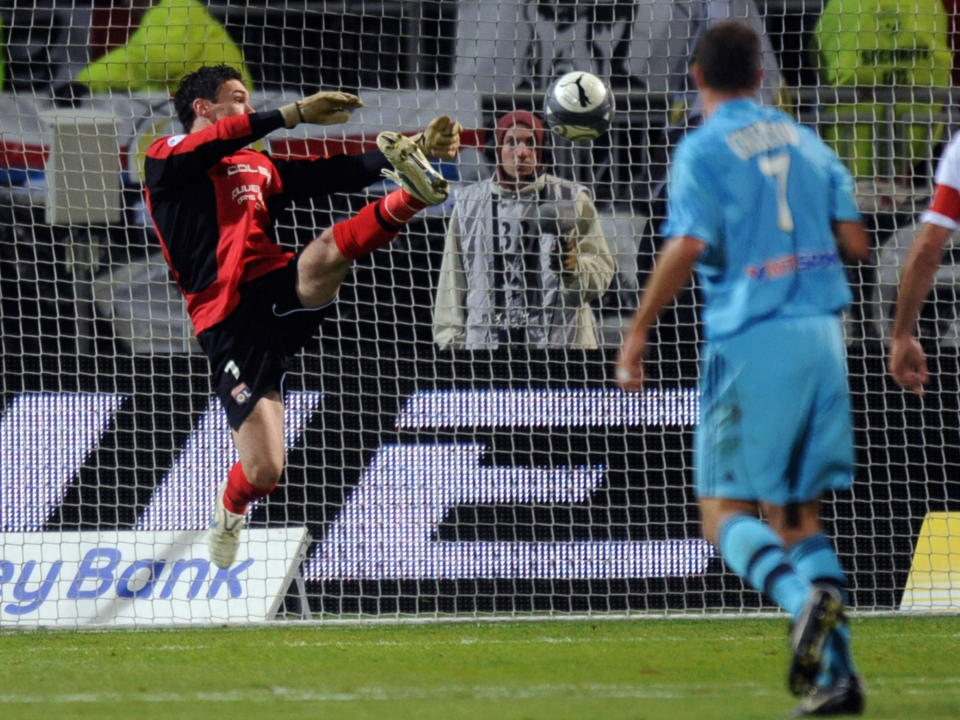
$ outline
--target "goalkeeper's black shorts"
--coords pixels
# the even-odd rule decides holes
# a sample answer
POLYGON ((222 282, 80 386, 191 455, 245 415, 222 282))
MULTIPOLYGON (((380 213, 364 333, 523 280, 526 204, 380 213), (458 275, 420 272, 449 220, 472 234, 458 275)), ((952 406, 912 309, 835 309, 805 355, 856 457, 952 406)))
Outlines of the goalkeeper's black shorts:
POLYGON ((322 319, 332 311, 333 302, 316 308, 304 308, 296 294, 296 257, 286 266, 239 287, 241 299, 238 305, 226 319, 198 334, 198 340, 210 362, 213 386, 226 412, 231 429, 238 430, 260 398, 274 390, 281 391, 282 380, 294 357, 316 332, 322 319))

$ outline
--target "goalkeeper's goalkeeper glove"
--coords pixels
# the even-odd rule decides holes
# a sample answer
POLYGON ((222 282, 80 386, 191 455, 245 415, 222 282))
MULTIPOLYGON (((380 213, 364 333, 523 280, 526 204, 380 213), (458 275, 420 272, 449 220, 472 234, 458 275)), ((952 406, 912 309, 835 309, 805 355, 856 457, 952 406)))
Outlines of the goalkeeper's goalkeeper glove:
POLYGON ((443 159, 453 159, 458 153, 460 142, 460 134, 463 128, 461 124, 452 120, 449 116, 443 115, 435 118, 430 122, 425 130, 413 136, 422 151, 427 157, 443 159))
POLYGON ((302 122, 312 124, 327 125, 345 122, 349 119, 352 109, 364 106, 362 101, 357 95, 335 91, 320 91, 297 102, 279 107, 287 128, 292 128, 302 122))

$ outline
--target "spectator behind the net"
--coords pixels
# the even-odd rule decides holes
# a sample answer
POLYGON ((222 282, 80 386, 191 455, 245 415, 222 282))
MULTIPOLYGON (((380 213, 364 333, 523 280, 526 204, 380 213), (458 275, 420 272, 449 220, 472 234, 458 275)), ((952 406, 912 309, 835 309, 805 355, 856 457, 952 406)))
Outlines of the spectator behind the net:
POLYGON ((822 135, 849 167, 858 181, 890 176, 877 162, 878 122, 885 117, 894 121, 897 147, 894 172, 901 180, 909 180, 915 163, 930 159, 931 140, 936 141, 942 133, 942 124, 930 122, 930 115, 939 111, 943 105, 933 100, 932 90, 950 88, 953 59, 949 43, 949 19, 940 0, 829 0, 814 30, 811 49, 823 82, 831 86, 857 89, 856 104, 838 104, 837 111, 843 114, 837 122, 823 127, 822 135), (900 102, 892 105, 892 119, 883 105, 874 100, 873 90, 879 88, 896 89, 913 88, 916 94, 913 102, 900 102))
POLYGON ((203 66, 224 64, 238 69, 247 88, 253 88, 252 77, 245 64, 241 50, 218 20, 211 15, 204 4, 198 0, 126 0, 115 5, 124 6, 116 16, 108 12, 108 21, 113 20, 114 26, 92 28, 110 37, 135 27, 124 44, 95 59, 77 75, 75 84, 92 93, 107 93, 113 91, 158 91, 172 94, 183 77, 203 66))
POLYGON ((589 303, 608 289, 615 272, 615 263, 605 239, 591 195, 585 186, 545 173, 541 165, 544 131, 541 119, 526 110, 504 114, 495 126, 497 169, 492 177, 459 190, 448 224, 434 312, 434 340, 442 348, 491 349, 504 344, 521 344, 534 347, 596 348, 598 344, 595 319, 589 303))

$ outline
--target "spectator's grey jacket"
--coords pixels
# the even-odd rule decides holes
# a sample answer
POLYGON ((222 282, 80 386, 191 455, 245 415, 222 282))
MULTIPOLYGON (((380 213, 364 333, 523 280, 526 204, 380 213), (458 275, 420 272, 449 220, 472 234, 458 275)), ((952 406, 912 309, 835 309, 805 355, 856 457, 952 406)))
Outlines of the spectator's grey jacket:
POLYGON ((459 189, 448 225, 434 311, 434 341, 442 348, 484 349, 497 347, 503 340, 504 328, 519 329, 529 345, 543 347, 597 348, 598 344, 594 317, 588 303, 599 296, 610 286, 616 268, 587 188, 545 173, 517 191, 500 186, 494 178, 459 189), (561 270, 567 238, 574 240, 578 251, 577 269, 571 273, 561 270), (519 292, 509 290, 511 283, 519 292))

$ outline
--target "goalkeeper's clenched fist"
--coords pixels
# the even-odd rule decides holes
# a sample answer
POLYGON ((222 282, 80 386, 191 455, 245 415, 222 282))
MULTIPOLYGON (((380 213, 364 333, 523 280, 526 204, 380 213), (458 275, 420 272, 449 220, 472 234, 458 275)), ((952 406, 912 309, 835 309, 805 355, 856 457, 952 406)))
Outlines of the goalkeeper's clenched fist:
POLYGON ((460 123, 456 122, 446 115, 442 115, 433 119, 428 125, 426 129, 413 137, 427 157, 442 159, 454 159, 459 151, 460 135, 463 129, 460 123))
POLYGON ((352 110, 364 106, 362 101, 357 95, 336 91, 320 91, 297 102, 286 105, 279 108, 287 128, 292 128, 302 122, 312 124, 326 125, 342 123, 348 120, 352 110))

